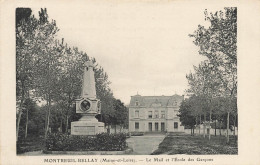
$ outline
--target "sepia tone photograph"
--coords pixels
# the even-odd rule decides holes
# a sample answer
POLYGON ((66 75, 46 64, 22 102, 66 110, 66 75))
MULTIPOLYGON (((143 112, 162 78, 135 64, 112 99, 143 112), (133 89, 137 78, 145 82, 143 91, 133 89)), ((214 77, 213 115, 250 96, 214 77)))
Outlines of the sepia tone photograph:
MULTIPOLYGON (((12 152, 17 159, 32 159, 38 164, 58 164, 99 163, 103 164, 160 163, 194 163, 221 164, 219 157, 236 157, 235 163, 246 158, 239 158, 244 153, 247 139, 256 137, 257 133, 254 128, 247 124, 258 119, 250 120, 243 115, 252 109, 244 106, 248 100, 243 99, 250 83, 245 83, 247 73, 244 68, 249 65, 245 60, 245 54, 242 37, 246 34, 241 30, 247 26, 243 24, 245 7, 238 3, 231 3, 199 5, 191 5, 174 1, 165 2, 149 1, 120 2, 108 1, 77 3, 67 2, 63 4, 53 3, 39 3, 31 4, 17 3, 12 8, 13 24, 12 30, 13 36, 12 75, 12 84, 13 101, 10 112, 10 140, 13 144, 12 152)), ((3 144, 3 133, 1 133, 1 149, 9 148, 3 144)), ((248 162, 260 162, 259 158, 248 162)), ((1 103, 5 102, 1 94, 1 103)), ((255 36, 249 35, 257 42, 255 36)), ((256 149, 252 156, 258 153, 256 149)))
POLYGON ((238 124, 237 109, 237 7, 224 7, 220 9, 196 9, 197 14, 184 16, 178 24, 173 23, 176 16, 169 13, 172 8, 167 9, 162 15, 158 16, 154 13, 143 12, 135 8, 128 10, 136 10, 136 15, 131 15, 127 12, 121 13, 116 12, 121 5, 106 10, 98 11, 80 10, 72 14, 68 12, 59 12, 59 17, 52 8, 16 8, 16 77, 17 127, 17 155, 63 154, 135 154, 139 155, 176 154, 237 154, 238 124), (103 42, 96 43, 92 37, 103 38, 103 42), (188 21, 191 26, 187 28, 183 27, 188 21), (125 42, 120 47, 116 41, 125 42), (71 24, 67 25, 68 20, 71 24))

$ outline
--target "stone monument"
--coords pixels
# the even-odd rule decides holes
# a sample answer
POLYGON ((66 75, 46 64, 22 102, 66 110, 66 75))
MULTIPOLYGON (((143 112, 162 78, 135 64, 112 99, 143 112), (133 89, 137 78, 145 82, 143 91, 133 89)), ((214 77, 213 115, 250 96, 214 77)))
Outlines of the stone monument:
POLYGON ((99 115, 101 111, 101 104, 100 100, 96 98, 96 91, 94 73, 93 68, 93 64, 91 61, 87 61, 84 66, 84 69, 83 80, 81 97, 80 99, 76 99, 76 113, 82 114, 82 117, 77 121, 71 123, 71 134, 74 135, 93 135, 104 132, 104 123, 98 121, 95 117, 98 113, 99 115))

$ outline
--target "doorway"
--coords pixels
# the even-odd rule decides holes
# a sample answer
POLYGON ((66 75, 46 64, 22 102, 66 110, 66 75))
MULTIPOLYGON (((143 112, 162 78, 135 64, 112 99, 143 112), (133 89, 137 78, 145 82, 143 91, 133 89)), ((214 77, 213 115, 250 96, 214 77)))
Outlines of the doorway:
POLYGON ((161 123, 161 132, 164 132, 165 130, 165 123, 161 123))
POLYGON ((174 122, 174 129, 178 129, 178 122, 174 122))
POLYGON ((152 130, 152 123, 150 123, 148 124, 149 128, 150 133, 152 130))
POLYGON ((155 131, 158 131, 159 129, 157 121, 155 124, 155 131))

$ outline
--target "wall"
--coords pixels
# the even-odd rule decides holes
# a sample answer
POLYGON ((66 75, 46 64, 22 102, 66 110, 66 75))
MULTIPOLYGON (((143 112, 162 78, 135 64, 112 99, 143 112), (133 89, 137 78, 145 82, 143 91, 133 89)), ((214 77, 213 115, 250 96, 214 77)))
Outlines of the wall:
POLYGON ((161 123, 164 122, 165 124, 165 131, 172 132, 184 132, 184 128, 185 127, 181 126, 181 122, 179 121, 179 117, 177 117, 178 109, 180 107, 176 106, 171 106, 173 107, 147 107, 149 108, 141 107, 129 108, 129 131, 132 132, 148 132, 149 130, 149 124, 147 123, 151 122, 152 124, 152 131, 155 131, 155 123, 158 123, 158 132, 161 132, 161 123), (155 116, 155 110, 158 110, 159 114, 159 118, 154 118, 155 116), (153 118, 148 118, 148 112, 150 111, 154 112, 152 114, 153 118), (135 122, 139 122, 139 130, 136 130, 135 127, 135 122), (174 122, 178 122, 178 129, 174 129, 174 122), (161 111, 165 111, 165 117, 163 118, 161 118, 161 111), (139 112, 139 117, 135 117, 135 111, 138 110, 139 112))
POLYGON ((167 132, 184 132, 184 126, 181 126, 181 121, 180 123, 179 119, 175 119, 173 120, 167 120, 167 132), (178 122, 178 129, 174 129, 174 122, 178 122))

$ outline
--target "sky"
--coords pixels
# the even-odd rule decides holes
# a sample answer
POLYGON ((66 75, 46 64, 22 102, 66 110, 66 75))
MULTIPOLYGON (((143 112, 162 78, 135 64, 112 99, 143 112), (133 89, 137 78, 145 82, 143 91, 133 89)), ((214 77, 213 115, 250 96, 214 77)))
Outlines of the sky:
MULTIPOLYGON (((77 47, 81 50, 86 52, 90 57, 95 57, 99 65, 102 66, 107 73, 111 84, 110 86, 115 97, 122 100, 125 104, 129 104, 131 96, 138 94, 145 96, 175 95, 173 94, 185 95, 185 90, 188 86, 186 75, 193 70, 193 65, 197 65, 206 58, 198 54, 198 47, 193 44, 193 39, 188 36, 196 30, 199 24, 203 24, 207 25, 204 19, 204 10, 215 11, 222 9, 209 6, 196 7, 173 3, 117 3, 113 1, 102 3, 96 2, 83 5, 73 5, 45 6, 50 19, 55 19, 60 30, 57 37, 64 38, 68 45, 77 47)), ((33 14, 37 15, 40 8, 34 7, 33 14)))

